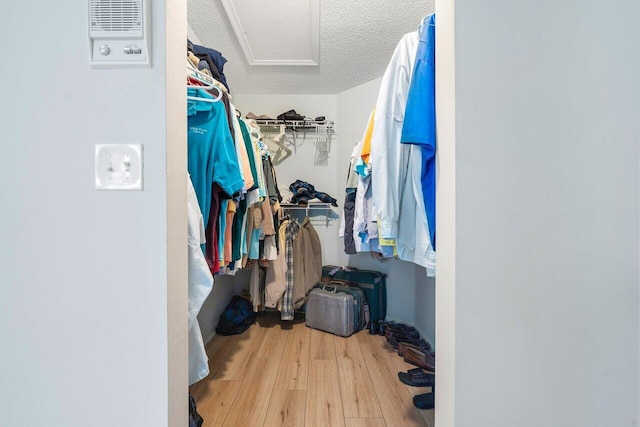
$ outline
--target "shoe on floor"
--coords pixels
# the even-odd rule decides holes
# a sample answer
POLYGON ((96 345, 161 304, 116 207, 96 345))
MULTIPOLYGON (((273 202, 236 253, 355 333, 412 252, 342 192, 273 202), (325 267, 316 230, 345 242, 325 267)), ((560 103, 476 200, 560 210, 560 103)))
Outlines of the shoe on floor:
POLYGON ((416 368, 408 370, 407 372, 398 372, 398 376, 400 381, 405 384, 410 386, 421 387, 430 387, 434 385, 435 379, 435 375, 424 372, 421 368, 416 368))
POLYGON ((435 405, 434 404, 434 392, 422 394, 413 397, 413 403, 417 408, 422 409, 433 409, 435 405))
POLYGON ((382 320, 378 322, 378 325, 379 335, 385 336, 386 332, 386 330, 389 326, 393 324, 393 322, 389 322, 383 321, 382 320))
POLYGON ((426 353, 431 351, 431 346, 426 341, 422 340, 410 340, 408 341, 400 341, 397 346, 398 356, 404 357, 407 348, 412 348, 419 351, 426 353))
POLYGON ((405 352, 404 357, 404 361, 424 369, 424 370, 434 373, 435 371, 435 360, 430 353, 427 353, 408 347, 405 352))
POLYGON ((399 333, 389 332, 388 329, 385 333, 385 338, 388 342, 389 340, 404 341, 409 341, 417 338, 401 333, 399 333))
POLYGON ((420 339, 420 335, 418 331, 405 328, 397 328, 390 326, 385 329, 385 337, 400 336, 408 337, 416 339, 420 339))

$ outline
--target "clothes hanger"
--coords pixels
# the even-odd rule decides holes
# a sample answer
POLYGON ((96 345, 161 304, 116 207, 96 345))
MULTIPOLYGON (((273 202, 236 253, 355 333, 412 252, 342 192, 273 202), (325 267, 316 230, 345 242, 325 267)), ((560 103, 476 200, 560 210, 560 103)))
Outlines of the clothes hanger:
POLYGON ((240 119, 247 125, 251 132, 251 135, 254 136, 258 139, 262 137, 261 129, 262 131, 262 129, 260 125, 258 125, 255 119, 240 119))
MULTIPOLYGON (((206 90, 210 90, 214 88, 218 89, 216 82, 212 77, 194 68, 190 61, 187 58, 187 76, 192 79, 197 81, 203 84, 205 86, 199 87, 206 90)), ((220 92, 220 90, 217 91, 220 92)))
POLYGON ((194 67, 187 57, 187 76, 203 84, 204 85, 203 89, 207 90, 216 89, 217 94, 221 92, 224 94, 226 93, 230 100, 232 97, 222 83, 218 81, 210 75, 203 72, 194 67))
POLYGON ((216 87, 215 82, 211 79, 203 77, 207 75, 197 72, 197 71, 188 67, 187 72, 187 77, 197 81, 203 84, 203 86, 197 86, 203 89, 208 90, 212 89, 216 87))
MULTIPOLYGON (((211 98, 205 97, 201 97, 189 95, 187 97, 188 100, 202 101, 211 103, 220 101, 222 97, 223 93, 214 83, 210 86, 206 86, 192 85, 187 84, 187 89, 192 89, 209 91, 214 88, 217 92, 217 96, 211 98)), ((194 78, 194 80, 201 81, 199 80, 194 78)))
POLYGON ((280 125, 280 133, 274 137, 274 140, 278 146, 279 146, 290 151, 290 149, 284 144, 284 140, 286 137, 286 126, 284 125, 280 125))
POLYGON ((218 102, 222 99, 223 92, 221 91, 215 86, 209 89, 205 86, 191 85, 187 85, 187 89, 206 90, 216 89, 218 95, 211 98, 199 96, 188 95, 186 99, 190 100, 207 102, 211 103, 218 102))
POLYGON ((281 163, 292 154, 292 150, 284 144, 283 139, 286 138, 285 125, 281 125, 281 133, 274 138, 274 142, 278 145, 279 149, 274 156, 276 159, 272 161, 277 160, 277 165, 281 163))
POLYGON ((212 103, 219 102, 221 98, 221 94, 220 97, 216 98, 209 98, 193 96, 187 96, 187 100, 199 101, 204 102, 212 103))
POLYGON ((207 82, 204 82, 195 78, 191 76, 187 76, 187 87, 200 89, 207 90, 218 89, 215 85, 213 86, 207 82))
POLYGON ((187 73, 188 77, 199 82, 203 83, 203 86, 197 85, 193 85, 187 84, 187 89, 193 89, 211 91, 209 90, 215 89, 218 95, 212 98, 193 96, 187 96, 188 100, 200 101, 212 103, 220 101, 222 97, 223 93, 216 85, 212 78, 210 78, 203 73, 195 69, 187 58, 187 73))

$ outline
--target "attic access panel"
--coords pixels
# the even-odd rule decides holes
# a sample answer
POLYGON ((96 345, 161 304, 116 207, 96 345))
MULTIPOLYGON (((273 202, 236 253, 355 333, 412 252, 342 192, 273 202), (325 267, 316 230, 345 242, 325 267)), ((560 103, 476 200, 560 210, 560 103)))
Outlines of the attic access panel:
POLYGON ((319 0, 300 0, 296 1, 286 0, 221 0, 245 56, 250 65, 280 65, 313 66, 319 65, 319 49, 320 11, 319 0))

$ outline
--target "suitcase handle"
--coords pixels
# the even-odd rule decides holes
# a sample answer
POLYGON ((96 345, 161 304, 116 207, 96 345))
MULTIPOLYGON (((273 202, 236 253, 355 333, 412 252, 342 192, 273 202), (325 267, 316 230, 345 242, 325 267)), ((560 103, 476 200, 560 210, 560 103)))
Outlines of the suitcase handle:
POLYGON ((335 293, 337 292, 337 288, 336 286, 332 286, 325 284, 322 286, 322 290, 324 290, 328 292, 332 292, 335 293), (328 288, 333 288, 331 289, 326 289, 328 288))
POLYGON ((347 282, 346 282, 338 280, 332 280, 330 281, 325 283, 324 286, 329 286, 334 288, 334 291, 332 292, 338 292, 337 289, 338 286, 347 287, 348 287, 351 285, 347 282))

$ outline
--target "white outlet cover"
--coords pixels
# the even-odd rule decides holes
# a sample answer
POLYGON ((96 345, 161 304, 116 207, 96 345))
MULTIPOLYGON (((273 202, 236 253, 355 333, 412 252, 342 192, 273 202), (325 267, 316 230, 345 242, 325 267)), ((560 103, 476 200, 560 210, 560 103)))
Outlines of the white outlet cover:
POLYGON ((96 190, 143 190, 143 144, 95 144, 95 186, 96 190))

